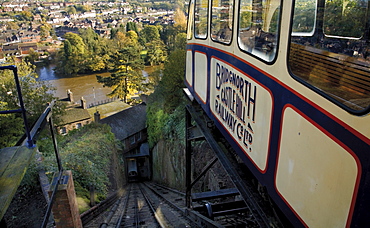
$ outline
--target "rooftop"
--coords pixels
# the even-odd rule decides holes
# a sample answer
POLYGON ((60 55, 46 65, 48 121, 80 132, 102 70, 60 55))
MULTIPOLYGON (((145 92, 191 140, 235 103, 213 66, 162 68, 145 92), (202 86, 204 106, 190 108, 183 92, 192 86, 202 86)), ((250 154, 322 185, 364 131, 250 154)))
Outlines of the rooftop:
POLYGON ((122 140, 126 139, 129 136, 141 131, 146 128, 146 103, 141 103, 141 104, 128 108, 124 110, 101 120, 101 123, 104 123, 110 125, 113 133, 114 133, 117 139, 122 140))

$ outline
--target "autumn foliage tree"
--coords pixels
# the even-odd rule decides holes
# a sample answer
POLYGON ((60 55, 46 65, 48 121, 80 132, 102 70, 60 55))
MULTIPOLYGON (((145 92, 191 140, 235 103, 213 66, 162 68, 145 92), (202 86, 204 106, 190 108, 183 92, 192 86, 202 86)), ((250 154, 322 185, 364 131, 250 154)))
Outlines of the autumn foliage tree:
POLYGON ((112 88, 112 92, 108 95, 111 97, 118 97, 122 99, 126 102, 129 95, 132 95, 136 92, 143 90, 142 83, 144 79, 142 71, 144 64, 141 58, 140 51, 140 47, 135 39, 130 41, 132 42, 127 42, 126 46, 112 55, 111 56, 111 75, 107 77, 104 77, 97 75, 97 80, 105 86, 112 88))

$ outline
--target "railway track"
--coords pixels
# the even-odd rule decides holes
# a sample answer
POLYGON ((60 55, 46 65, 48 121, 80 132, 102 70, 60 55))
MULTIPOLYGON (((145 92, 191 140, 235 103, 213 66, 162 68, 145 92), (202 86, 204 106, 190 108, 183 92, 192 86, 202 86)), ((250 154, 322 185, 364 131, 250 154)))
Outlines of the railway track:
POLYGON ((166 201, 162 195, 165 195, 171 191, 160 192, 160 187, 151 184, 137 183, 132 183, 126 187, 126 194, 119 198, 110 209, 108 213, 106 212, 99 215, 83 226, 88 228, 99 227, 106 228, 133 227, 202 227, 195 224, 198 223, 190 218, 192 217, 184 216, 185 209, 183 209, 184 199, 180 192, 176 193, 172 191, 168 196, 166 201), (178 202, 174 204, 170 202, 178 202))
MULTIPOLYGON (((132 183, 127 186, 124 194, 102 212, 100 214, 96 213, 89 220, 84 222, 84 228, 109 228, 132 227, 255 227, 248 216, 248 212, 244 212, 214 217, 212 221, 204 215, 194 210, 190 210, 186 208, 185 199, 185 194, 181 192, 150 182, 146 183, 132 183)), ((193 206, 200 208, 201 204, 193 206)))
POLYGON ((155 207, 154 202, 150 201, 145 191, 140 184, 132 184, 129 193, 126 197, 124 210, 123 210, 119 219, 115 227, 143 227, 141 226, 150 227, 160 227, 165 223, 163 219, 163 215, 157 212, 155 207))

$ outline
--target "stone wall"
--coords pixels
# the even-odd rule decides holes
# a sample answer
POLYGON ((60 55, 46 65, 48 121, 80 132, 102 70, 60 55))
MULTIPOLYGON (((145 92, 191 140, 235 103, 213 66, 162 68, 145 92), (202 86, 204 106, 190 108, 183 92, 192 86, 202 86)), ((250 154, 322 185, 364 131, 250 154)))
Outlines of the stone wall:
MULTIPOLYGON (((185 192, 185 149, 182 143, 174 141, 160 141, 153 149, 153 181, 185 192)), ((232 188, 233 185, 230 179, 220 163, 216 162, 203 178, 194 186, 193 192, 210 191, 218 190, 224 188, 232 188)), ((192 167, 193 179, 198 175, 207 164, 215 155, 206 141, 194 143, 192 157, 192 167)))

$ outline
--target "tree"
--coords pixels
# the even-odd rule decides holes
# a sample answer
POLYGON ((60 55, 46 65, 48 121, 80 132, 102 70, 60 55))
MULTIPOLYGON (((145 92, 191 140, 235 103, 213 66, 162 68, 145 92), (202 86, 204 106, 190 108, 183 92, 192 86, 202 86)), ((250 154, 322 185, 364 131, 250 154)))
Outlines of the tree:
POLYGON ((342 36, 347 37, 353 37, 360 38, 364 35, 363 33, 363 29, 366 23, 366 14, 368 6, 366 1, 360 1, 338 0, 334 0, 332 1, 327 1, 325 6, 324 19, 324 33, 328 35, 342 36))
POLYGON ((87 5, 77 5, 76 8, 77 11, 83 13, 91 11, 91 6, 87 5))
POLYGON ((86 65, 86 56, 87 52, 85 43, 83 41, 82 37, 72 32, 69 32, 65 34, 64 46, 63 49, 60 49, 59 55, 61 59, 56 68, 56 72, 69 75, 70 74, 76 74, 80 72, 84 72, 86 68, 85 63, 86 65))
POLYGON ((160 87, 162 88, 163 94, 165 94, 164 98, 165 102, 165 107, 168 112, 175 109, 181 102, 182 96, 183 98, 182 92, 185 69, 186 59, 186 49, 178 49, 173 52, 170 55, 167 62, 166 62, 164 67, 162 79, 160 83, 160 87))
POLYGON ((30 55, 26 56, 26 60, 31 63, 34 64, 38 59, 39 61, 39 53, 32 48, 30 48, 29 53, 29 54, 30 55))
POLYGON ((180 33, 176 35, 175 40, 175 45, 174 43, 175 50, 178 49, 185 49, 186 47, 187 42, 187 38, 186 33, 180 33))
POLYGON ((144 78, 141 71, 143 68, 143 62, 140 56, 140 49, 138 45, 133 44, 129 45, 117 52, 111 57, 113 65, 112 68, 112 74, 108 77, 104 77, 97 75, 97 80, 105 86, 112 88, 112 92, 107 96, 114 97, 118 97, 126 102, 127 102, 127 96, 136 92, 143 90, 143 84, 144 78))
POLYGON ((148 25, 143 28, 140 33, 141 34, 140 39, 142 40, 141 43, 144 44, 151 41, 160 39, 160 36, 159 31, 157 27, 153 25, 148 25))
MULTIPOLYGON (((0 148, 9 147, 14 146, 24 132, 23 127, 23 123, 22 119, 19 114, 7 114, 3 115, 0 115, 0 148)), ((4 111, 5 110, 10 110, 10 107, 9 107, 7 102, 0 101, 0 110, 4 111)), ((0 96, 3 97, 2 93, 0 96)))
POLYGON ((138 42, 138 35, 136 31, 130 30, 132 31, 128 31, 126 34, 126 38, 127 37, 131 40, 137 42, 138 42))
POLYGON ((50 35, 52 28, 49 24, 45 23, 39 27, 41 39, 44 40, 50 35))
MULTIPOLYGON (((50 92, 56 89, 42 81, 36 81, 37 75, 34 70, 35 66, 29 63, 23 61, 19 63, 15 62, 11 63, 17 66, 19 79, 22 91, 23 98, 27 114, 28 121, 30 125, 35 121, 44 110, 46 106, 46 104, 57 98, 50 92)), ((0 125, 1 129, 0 134, 0 147, 5 147, 14 146, 24 132, 22 115, 18 114, 9 114, 7 115, 0 115, 0 125)), ((12 110, 19 109, 19 105, 18 96, 12 71, 8 70, 0 71, 0 97, 0 106, 1 110, 12 110)), ((63 113, 64 107, 58 103, 53 110, 53 118, 57 124, 59 118, 63 113)))
POLYGON ((19 20, 22 21, 31 21, 33 16, 33 14, 29 11, 21 11, 19 15, 17 15, 19 20))
POLYGON ((178 27, 179 30, 183 32, 187 31, 186 30, 187 20, 185 15, 183 11, 179 8, 177 8, 175 14, 174 18, 175 22, 175 26, 178 27))
POLYGON ((77 13, 77 11, 75 7, 73 6, 68 6, 66 11, 68 14, 69 15, 73 15, 77 13))
POLYGON ((158 66, 160 67, 156 67, 155 70, 148 75, 149 82, 148 85, 148 89, 154 90, 155 89, 156 89, 160 82, 162 74, 163 74, 163 66, 158 66))
MULTIPOLYGON (((71 131, 58 142, 60 146, 60 156, 64 167, 73 171, 73 177, 77 185, 89 190, 90 184, 94 185, 96 191, 105 195, 107 192, 107 187, 109 183, 108 175, 110 162, 112 153, 118 149, 118 146, 113 133, 108 125, 102 124, 90 123, 92 124, 86 125, 82 128, 71 131)), ((48 172, 53 172, 57 170, 55 159, 54 155, 45 157, 46 167, 48 172)), ((49 152, 48 154, 53 154, 49 152)))
POLYGON ((105 39, 101 38, 93 29, 90 28, 86 29, 80 29, 79 32, 84 44, 85 44, 86 48, 86 53, 84 54, 85 58, 84 63, 84 67, 86 72, 95 72, 108 69, 107 68, 107 67, 109 59, 109 52, 108 45, 105 39))
POLYGON ((154 40, 146 44, 147 54, 146 61, 150 66, 157 65, 165 61, 167 57, 166 47, 165 46, 163 42, 164 41, 157 39, 159 40, 154 40))
POLYGON ((7 30, 18 30, 19 29, 19 25, 15 22, 9 21, 11 22, 6 22, 7 28, 6 26, 7 30))
POLYGON ((133 31, 135 31, 137 34, 138 32, 137 24, 134 22, 127 22, 126 27, 126 32, 133 31))

